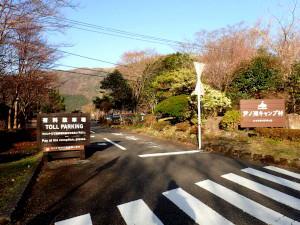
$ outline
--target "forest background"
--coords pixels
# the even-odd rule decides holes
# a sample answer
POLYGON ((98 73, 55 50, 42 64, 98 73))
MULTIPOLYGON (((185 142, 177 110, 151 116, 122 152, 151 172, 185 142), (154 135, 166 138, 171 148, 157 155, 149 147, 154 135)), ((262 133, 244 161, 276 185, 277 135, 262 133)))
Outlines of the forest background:
POLYGON ((63 56, 63 52, 58 49, 62 46, 50 44, 44 36, 46 31, 61 32, 69 26, 62 19, 61 9, 65 7, 77 7, 69 2, 61 0, 54 1, 50 4, 46 1, 21 1, 5 0, 0 6, 1 25, 0 30, 0 76, 1 128, 11 128, 24 127, 26 119, 42 112, 58 112, 66 110, 66 101, 86 103, 93 101, 94 105, 90 104, 84 108, 74 108, 69 111, 76 111, 93 112, 94 108, 108 113, 111 109, 116 112, 147 113, 153 113, 165 117, 174 117, 176 121, 192 120, 196 118, 195 105, 195 97, 191 96, 196 84, 196 73, 193 65, 194 61, 205 63, 205 68, 202 78, 206 93, 202 98, 204 117, 223 115, 228 109, 238 109, 239 99, 262 98, 285 98, 287 113, 299 113, 300 98, 299 89, 300 75, 299 54, 300 44, 299 33, 298 2, 294 0, 292 5, 286 6, 284 16, 279 18, 273 15, 273 21, 267 24, 258 19, 257 23, 251 26, 241 23, 212 31, 202 30, 196 33, 193 40, 178 42, 173 54, 165 55, 158 54, 155 49, 135 50, 123 53, 115 68, 105 69, 94 69, 82 68, 69 71, 68 78, 61 74, 66 72, 52 69, 56 61, 63 56), (91 92, 83 97, 80 92, 64 96, 59 92, 63 90, 63 85, 73 79, 73 85, 68 89, 74 91, 82 88, 74 85, 87 83, 89 87, 82 87, 84 93, 91 92), (172 103, 172 107, 166 107, 172 103))

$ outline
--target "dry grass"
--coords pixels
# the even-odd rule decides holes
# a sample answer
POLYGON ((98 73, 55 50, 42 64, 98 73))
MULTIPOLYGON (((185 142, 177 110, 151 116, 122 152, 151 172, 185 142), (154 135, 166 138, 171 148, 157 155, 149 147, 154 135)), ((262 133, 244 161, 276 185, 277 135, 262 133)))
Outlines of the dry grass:
MULTIPOLYGON (((242 150, 247 150, 257 154, 267 155, 271 155, 277 158, 285 158, 289 160, 297 158, 300 158, 300 142, 282 141, 278 141, 261 137, 254 135, 249 136, 243 131, 234 132, 235 136, 230 138, 227 138, 222 135, 209 135, 203 134, 202 140, 212 143, 219 143, 229 145, 242 150)), ((190 135, 189 132, 177 131, 175 126, 171 126, 169 129, 162 131, 156 131, 152 129, 140 125, 137 127, 127 125, 126 127, 118 126, 135 132, 153 135, 160 137, 166 138, 172 140, 178 140, 176 141, 197 145, 197 137, 194 135, 190 135)))

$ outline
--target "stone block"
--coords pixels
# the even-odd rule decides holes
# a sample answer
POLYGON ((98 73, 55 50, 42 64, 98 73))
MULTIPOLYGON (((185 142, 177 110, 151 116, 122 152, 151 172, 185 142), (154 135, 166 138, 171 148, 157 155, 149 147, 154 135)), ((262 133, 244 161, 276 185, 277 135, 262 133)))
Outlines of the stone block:
POLYGON ((265 163, 275 163, 275 158, 271 155, 265 155, 262 159, 261 161, 265 163))
POLYGON ((220 122, 222 121, 222 117, 214 117, 212 118, 208 118, 204 126, 204 133, 214 134, 218 134, 221 133, 219 126, 220 128, 220 122))
POLYGON ((288 160, 284 158, 280 158, 279 160, 276 160, 276 164, 281 165, 287 165, 288 161, 288 160))
POLYGON ((264 155, 255 153, 254 155, 253 153, 253 160, 258 161, 262 159, 264 157, 262 156, 264 155))
POLYGON ((300 129, 300 115, 293 113, 295 114, 287 114, 286 118, 287 120, 287 128, 292 129, 300 129))
POLYGON ((240 157, 243 151, 244 150, 236 149, 234 150, 233 151, 233 155, 239 157, 240 157))
POLYGON ((252 157, 252 153, 250 152, 242 152, 240 156, 242 159, 251 159, 252 157))

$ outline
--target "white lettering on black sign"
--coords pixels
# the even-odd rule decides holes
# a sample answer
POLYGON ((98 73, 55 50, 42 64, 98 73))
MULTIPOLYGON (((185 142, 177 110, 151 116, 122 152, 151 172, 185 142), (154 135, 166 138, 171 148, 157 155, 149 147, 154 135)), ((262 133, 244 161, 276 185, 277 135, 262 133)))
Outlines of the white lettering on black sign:
MULTIPOLYGON (((53 149, 59 149, 55 146, 77 146, 85 145, 89 144, 90 133, 89 114, 40 114, 38 121, 38 142, 40 146, 45 148, 50 147, 53 149)), ((66 148, 59 148, 62 149, 68 149, 66 148)))

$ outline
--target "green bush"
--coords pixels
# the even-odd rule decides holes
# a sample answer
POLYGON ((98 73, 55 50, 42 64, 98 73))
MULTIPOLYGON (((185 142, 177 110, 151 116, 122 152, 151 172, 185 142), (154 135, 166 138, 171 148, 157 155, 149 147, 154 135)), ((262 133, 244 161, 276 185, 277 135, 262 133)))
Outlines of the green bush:
POLYGON ((296 141, 294 142, 300 141, 300 131, 298 128, 297 130, 281 128, 255 128, 256 133, 263 137, 281 141, 285 140, 292 141, 296 141))
POLYGON ((182 121, 189 117, 191 113, 191 111, 189 111, 189 96, 187 95, 180 95, 178 96, 174 96, 167 99, 159 103, 156 107, 154 111, 155 115, 159 114, 163 116, 161 117, 174 117, 177 121, 182 121))
POLYGON ((230 110, 232 111, 227 111, 224 116, 221 123, 223 127, 227 130, 237 130, 239 125, 241 124, 241 116, 239 111, 237 110, 230 110))
POLYGON ((160 121, 153 124, 153 129, 157 130, 158 131, 162 131, 166 128, 170 126, 170 121, 160 121))
POLYGON ((155 123, 157 122, 156 117, 154 114, 149 114, 148 116, 147 114, 144 118, 144 122, 145 126, 150 127, 152 127, 154 123, 155 123))
POLYGON ((183 123, 177 123, 176 126, 176 130, 181 131, 186 131, 190 129, 191 127, 191 125, 190 124, 186 122, 181 122, 183 123))

